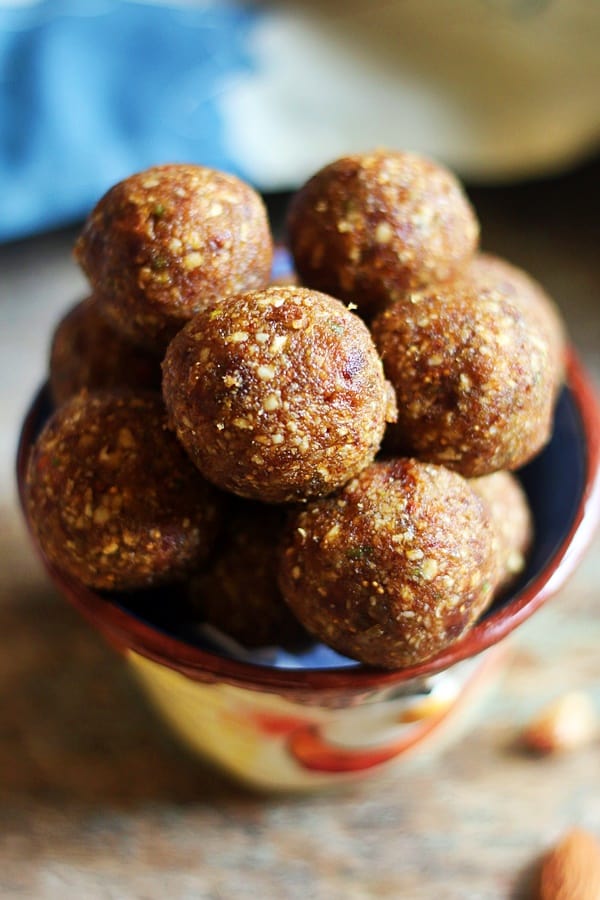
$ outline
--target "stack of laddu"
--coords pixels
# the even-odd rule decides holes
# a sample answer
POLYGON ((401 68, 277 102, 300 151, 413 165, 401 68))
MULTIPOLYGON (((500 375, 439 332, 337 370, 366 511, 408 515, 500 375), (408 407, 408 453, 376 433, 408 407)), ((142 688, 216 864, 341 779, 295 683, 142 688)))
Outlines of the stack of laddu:
POLYGON ((293 196, 288 213, 288 238, 295 269, 287 283, 271 283, 273 244, 264 204, 252 188, 230 175, 193 165, 162 165, 134 175, 111 188, 91 212, 74 252, 90 281, 91 295, 67 314, 55 330, 50 357, 50 386, 56 408, 32 449, 26 487, 29 510, 41 548, 51 562, 93 589, 136 591, 168 582, 185 583, 190 611, 199 620, 208 621, 248 647, 299 642, 308 634, 361 663, 392 669, 426 661, 462 636, 523 567, 533 528, 524 493, 512 472, 539 453, 551 435, 554 407, 563 376, 565 333, 555 306, 534 279, 503 260, 478 252, 479 224, 457 179, 441 165, 407 152, 379 151, 340 159, 319 171, 293 196))

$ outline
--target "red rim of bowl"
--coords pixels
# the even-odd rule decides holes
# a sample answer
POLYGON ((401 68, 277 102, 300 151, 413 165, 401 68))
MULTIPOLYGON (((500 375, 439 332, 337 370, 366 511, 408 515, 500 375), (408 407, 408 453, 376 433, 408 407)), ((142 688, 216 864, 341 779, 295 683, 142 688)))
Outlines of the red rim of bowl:
MULTIPOLYGON (((365 666, 318 669, 284 669, 257 665, 218 655, 166 634, 110 602, 58 569, 43 556, 34 538, 34 543, 53 582, 74 606, 111 642, 123 650, 130 650, 196 680, 225 682, 252 689, 275 692, 339 691, 357 693, 382 688, 439 672, 494 645, 518 627, 560 589, 574 570, 591 539, 600 515, 600 408, 588 376, 573 350, 568 355, 567 370, 568 382, 581 418, 586 451, 584 491, 571 527, 545 568, 511 601, 473 627, 465 636, 441 653, 418 665, 396 670, 383 670, 365 666)), ((20 436, 17 458, 17 475, 20 500, 27 519, 24 491, 25 472, 41 397, 41 390, 28 412, 20 436)))

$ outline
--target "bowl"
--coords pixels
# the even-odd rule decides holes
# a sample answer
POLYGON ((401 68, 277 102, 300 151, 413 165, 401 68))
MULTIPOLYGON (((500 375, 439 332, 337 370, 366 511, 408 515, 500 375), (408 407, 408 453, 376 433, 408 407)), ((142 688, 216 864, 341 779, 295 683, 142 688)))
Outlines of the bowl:
MULTIPOLYGON (((51 581, 73 606, 123 655, 160 714, 190 747, 244 782, 260 788, 296 790, 326 787, 375 775, 441 745, 437 739, 471 707, 471 701, 498 670, 507 646, 505 639, 557 592, 574 570, 596 526, 600 509, 600 412, 590 380, 573 350, 569 352, 566 384, 558 400, 552 439, 540 455, 518 473, 531 504, 535 527, 535 542, 522 576, 457 643, 422 664, 392 671, 376 669, 334 656, 321 665, 271 665, 240 657, 207 644, 172 613, 168 619, 158 611, 177 608, 177 604, 155 603, 150 595, 140 607, 139 595, 109 596, 87 588, 54 566, 39 551, 51 581)), ((17 474, 21 503, 27 518, 23 494, 25 472, 31 445, 51 410, 47 389, 42 387, 25 418, 18 447, 17 474)))

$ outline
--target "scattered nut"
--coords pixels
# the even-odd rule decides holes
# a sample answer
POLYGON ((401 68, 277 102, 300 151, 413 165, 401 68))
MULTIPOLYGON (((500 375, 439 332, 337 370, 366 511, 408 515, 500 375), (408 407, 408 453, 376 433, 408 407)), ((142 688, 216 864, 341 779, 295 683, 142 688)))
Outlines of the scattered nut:
POLYGON ((598 900, 600 896, 600 845, 593 835, 583 829, 573 829, 566 834, 544 858, 541 869, 538 893, 539 900, 598 900))
POLYGON ((530 750, 540 754, 548 754, 578 749, 590 743, 596 733, 597 722, 594 707, 588 695, 580 692, 570 692, 561 696, 546 707, 528 724, 523 733, 524 744, 530 750))

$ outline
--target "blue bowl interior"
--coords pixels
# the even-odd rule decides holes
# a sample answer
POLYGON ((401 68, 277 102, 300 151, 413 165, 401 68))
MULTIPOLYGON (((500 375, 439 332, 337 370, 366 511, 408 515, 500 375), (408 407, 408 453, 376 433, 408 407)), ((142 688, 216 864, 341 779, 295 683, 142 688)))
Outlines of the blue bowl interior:
MULTIPOLYGON (((516 600, 552 561, 570 531, 581 503, 585 488, 587 454, 583 422, 572 392, 567 385, 562 391, 557 404, 552 438, 542 452, 531 462, 517 473, 527 495, 533 516, 535 533, 533 545, 524 571, 508 592, 497 598, 483 618, 492 616, 500 609, 516 600)), ((290 668, 324 668, 359 667, 359 663, 342 656, 324 645, 314 642, 295 648, 293 652, 272 647, 249 651, 203 628, 201 623, 190 621, 181 587, 169 586, 158 589, 127 594, 103 594, 105 598, 136 618, 166 634, 218 654, 237 658, 254 664, 290 668)), ((48 393, 44 390, 38 406, 39 414, 35 424, 35 433, 40 430, 51 411, 48 393)))
POLYGON ((525 570, 506 596, 499 597, 487 613, 488 616, 515 599, 536 579, 552 560, 571 529, 582 501, 586 480, 587 454, 583 422, 571 391, 566 386, 561 393, 556 409, 553 433, 550 442, 538 456, 517 473, 527 495, 534 521, 535 537, 525 570))

